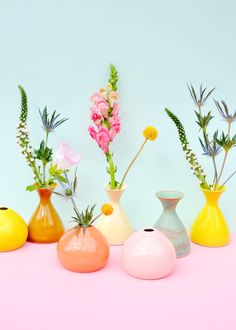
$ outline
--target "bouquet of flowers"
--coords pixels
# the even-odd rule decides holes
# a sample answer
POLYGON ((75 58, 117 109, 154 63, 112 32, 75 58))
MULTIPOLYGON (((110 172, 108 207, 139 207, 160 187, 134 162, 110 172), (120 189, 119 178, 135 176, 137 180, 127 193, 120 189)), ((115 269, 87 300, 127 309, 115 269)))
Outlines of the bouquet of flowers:
POLYGON ((106 86, 91 96, 92 105, 90 108, 90 117, 94 125, 90 125, 88 130, 92 139, 94 139, 105 154, 108 164, 107 171, 110 176, 110 180, 109 184, 111 189, 121 189, 128 172, 142 150, 148 140, 155 140, 158 134, 158 133, 155 127, 149 126, 144 130, 143 134, 145 139, 141 146, 125 173, 120 183, 116 179, 117 166, 114 165, 113 156, 111 149, 111 144, 118 133, 119 135, 121 128, 121 123, 119 113, 118 95, 117 91, 118 73, 114 65, 110 64, 110 77, 106 86))
MULTIPOLYGON (((23 87, 19 85, 19 89, 21 93, 21 111, 19 120, 19 124, 17 128, 17 144, 19 145, 22 154, 25 158, 29 166, 33 172, 34 183, 25 188, 29 191, 33 191, 40 188, 46 188, 53 189, 55 186, 55 182, 59 177, 62 181, 66 181, 63 174, 64 170, 52 164, 53 152, 52 148, 48 146, 48 142, 49 136, 55 129, 69 119, 65 118, 60 118, 60 114, 55 111, 51 114, 49 114, 46 105, 43 111, 39 111, 42 127, 44 129, 45 135, 44 139, 42 140, 38 149, 33 149, 30 143, 29 134, 27 127, 28 112, 27 97, 26 93, 23 87)), ((70 150, 68 150, 68 146, 62 143, 61 148, 70 155, 70 150)), ((75 165, 79 160, 79 155, 70 158, 75 165)))
POLYGON ((220 115, 227 124, 227 128, 226 132, 223 131, 220 136, 217 129, 211 137, 208 132, 208 128, 210 123, 214 117, 211 111, 204 112, 204 107, 209 97, 213 92, 215 88, 208 90, 201 85, 199 89, 199 95, 191 84, 188 88, 195 105, 196 122, 201 133, 201 137, 198 138, 203 151, 203 155, 211 158, 214 171, 213 182, 207 182, 206 175, 202 167, 199 163, 195 154, 190 147, 184 128, 180 120, 170 110, 166 109, 165 110, 167 114, 173 121, 177 128, 180 141, 187 160, 189 163, 194 175, 199 179, 202 188, 210 190, 221 190, 224 186, 236 173, 235 170, 227 179, 222 180, 226 162, 229 153, 236 145, 236 135, 232 135, 232 124, 236 119, 236 110, 234 113, 230 114, 227 104, 224 100, 220 101, 213 100, 220 115), (222 150, 224 153, 223 161, 218 168, 216 158, 222 150))

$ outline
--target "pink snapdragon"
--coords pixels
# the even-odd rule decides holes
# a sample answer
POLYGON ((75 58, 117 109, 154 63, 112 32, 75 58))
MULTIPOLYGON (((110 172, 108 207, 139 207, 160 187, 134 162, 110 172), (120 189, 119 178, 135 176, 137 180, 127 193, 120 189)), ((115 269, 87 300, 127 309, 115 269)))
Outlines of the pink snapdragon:
POLYGON ((92 126, 89 126, 89 132, 92 138, 94 139, 105 154, 109 152, 109 144, 120 131, 121 128, 119 114, 118 101, 117 103, 118 96, 117 92, 112 90, 111 85, 109 84, 104 88, 100 89, 100 91, 96 93, 91 96, 92 105, 90 108, 90 117, 96 127, 92 126))

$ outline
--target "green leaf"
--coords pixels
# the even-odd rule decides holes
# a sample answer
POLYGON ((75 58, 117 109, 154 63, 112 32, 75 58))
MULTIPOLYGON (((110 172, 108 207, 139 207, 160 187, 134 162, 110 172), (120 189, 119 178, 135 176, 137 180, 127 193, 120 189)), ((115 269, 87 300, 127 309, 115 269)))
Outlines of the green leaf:
POLYGON ((38 189, 38 186, 34 185, 30 185, 26 187, 26 191, 30 191, 30 192, 34 191, 38 189))
POLYGON ((111 84, 112 88, 113 91, 117 91, 118 74, 118 73, 114 65, 112 64, 110 64, 110 76, 109 83, 111 84))
POLYGON ((35 158, 41 161, 42 161, 43 164, 46 164, 52 161, 52 155, 53 153, 52 148, 50 148, 46 147, 45 143, 43 140, 40 144, 40 145, 39 149, 35 150, 34 149, 35 158))

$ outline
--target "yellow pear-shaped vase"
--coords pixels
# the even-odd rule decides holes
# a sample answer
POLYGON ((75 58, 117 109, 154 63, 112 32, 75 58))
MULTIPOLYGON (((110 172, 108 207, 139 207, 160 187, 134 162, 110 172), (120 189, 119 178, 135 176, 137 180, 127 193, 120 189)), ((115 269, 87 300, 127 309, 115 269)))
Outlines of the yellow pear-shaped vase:
POLYGON ((8 207, 0 207, 0 251, 7 251, 14 250, 20 247, 25 243, 26 239, 27 239, 28 231, 27 225, 20 215, 19 215, 14 211, 11 209, 6 208, 8 207))
POLYGON ((206 201, 205 205, 195 220, 191 228, 190 233, 190 238, 194 243, 205 246, 212 247, 218 247, 227 245, 230 241, 230 236, 228 227, 225 219, 218 205, 218 201, 221 195, 225 191, 225 187, 224 189, 214 191, 212 190, 201 189, 205 195, 206 201))

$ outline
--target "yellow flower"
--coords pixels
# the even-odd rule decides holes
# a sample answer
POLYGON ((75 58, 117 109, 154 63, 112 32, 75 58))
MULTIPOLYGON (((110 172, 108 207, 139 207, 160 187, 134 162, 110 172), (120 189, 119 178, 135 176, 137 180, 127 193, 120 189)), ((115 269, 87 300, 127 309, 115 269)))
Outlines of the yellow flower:
POLYGON ((101 208, 101 212, 105 215, 107 216, 112 214, 113 212, 113 207, 109 204, 103 204, 101 208))
POLYGON ((152 126, 148 126, 144 129, 143 134, 146 139, 147 139, 152 141, 156 139, 158 135, 158 132, 156 128, 152 126))

